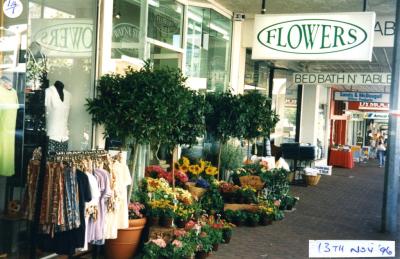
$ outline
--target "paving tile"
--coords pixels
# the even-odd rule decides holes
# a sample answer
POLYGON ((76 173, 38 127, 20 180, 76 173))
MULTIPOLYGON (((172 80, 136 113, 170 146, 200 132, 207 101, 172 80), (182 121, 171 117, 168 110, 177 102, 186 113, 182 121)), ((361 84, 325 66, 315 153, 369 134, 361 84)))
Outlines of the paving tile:
POLYGON ((291 190, 293 194, 300 197, 295 211, 286 214, 284 220, 274 223, 270 226, 253 228, 243 227, 236 228, 230 244, 220 248, 218 252, 214 253, 211 258, 262 258, 273 259, 308 258, 308 239, 354 239, 365 240, 369 239, 388 240, 393 240, 398 238, 380 232, 380 226, 383 191, 384 171, 376 166, 375 161, 367 164, 357 164, 352 170, 348 169, 334 168, 332 176, 323 176, 318 185, 306 187, 293 186, 291 190))

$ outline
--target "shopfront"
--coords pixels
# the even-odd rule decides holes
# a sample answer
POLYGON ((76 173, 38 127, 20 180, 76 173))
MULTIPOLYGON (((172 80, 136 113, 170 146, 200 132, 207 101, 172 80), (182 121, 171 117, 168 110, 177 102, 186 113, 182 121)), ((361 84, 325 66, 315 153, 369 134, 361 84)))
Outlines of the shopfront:
POLYGON ((91 117, 86 110, 86 99, 94 96, 96 80, 100 75, 109 72, 122 73, 129 66, 140 68, 143 64, 142 60, 151 59, 155 67, 169 66, 181 68, 189 78, 188 85, 193 88, 206 91, 223 91, 230 86, 230 58, 232 30, 231 12, 221 8, 214 8, 209 4, 200 4, 188 5, 187 1, 152 1, 130 0, 99 1, 95 0, 83 1, 76 0, 64 2, 48 0, 40 1, 32 0, 10 1, 6 0, 2 9, 0 39, 0 84, 0 229, 0 254, 5 253, 15 255, 19 258, 27 258, 32 249, 31 223, 22 215, 23 200, 26 191, 28 163, 37 147, 42 147, 49 152, 90 150, 94 148, 104 148, 104 139, 101 128, 93 126, 91 117))

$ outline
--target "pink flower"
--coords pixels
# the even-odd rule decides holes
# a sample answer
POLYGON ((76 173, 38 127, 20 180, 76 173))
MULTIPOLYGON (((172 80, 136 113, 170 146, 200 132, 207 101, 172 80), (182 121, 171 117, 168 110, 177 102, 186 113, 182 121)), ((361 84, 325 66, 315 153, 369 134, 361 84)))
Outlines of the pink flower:
POLYGON ((274 203, 275 206, 279 207, 281 202, 279 201, 281 200, 275 200, 274 203))
POLYGON ((181 248, 182 246, 182 242, 178 240, 175 239, 172 243, 172 245, 177 246, 175 247, 181 248))
POLYGON ((165 248, 166 247, 166 243, 164 239, 160 238, 156 239, 152 239, 151 242, 152 242, 158 246, 162 248, 165 248))
POLYGON ((179 237, 184 236, 187 232, 185 230, 181 230, 178 229, 174 230, 174 236, 179 237))

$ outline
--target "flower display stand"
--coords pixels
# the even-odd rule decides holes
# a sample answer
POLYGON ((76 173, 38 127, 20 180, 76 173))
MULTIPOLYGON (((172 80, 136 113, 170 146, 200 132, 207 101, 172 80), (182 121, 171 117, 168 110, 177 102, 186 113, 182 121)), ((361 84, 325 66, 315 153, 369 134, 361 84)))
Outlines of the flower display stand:
POLYGON ((257 211, 258 209, 258 205, 254 204, 231 204, 225 203, 224 207, 224 211, 229 210, 234 210, 232 211, 240 210, 253 211, 257 211))

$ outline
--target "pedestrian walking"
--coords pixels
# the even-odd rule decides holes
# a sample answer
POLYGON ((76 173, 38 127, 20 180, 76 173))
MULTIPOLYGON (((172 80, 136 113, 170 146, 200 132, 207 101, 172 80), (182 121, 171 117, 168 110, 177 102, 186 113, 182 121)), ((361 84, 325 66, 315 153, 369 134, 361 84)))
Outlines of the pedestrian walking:
POLYGON ((383 167, 385 163, 386 144, 386 142, 382 135, 380 136, 377 142, 377 154, 379 161, 379 167, 383 167))

